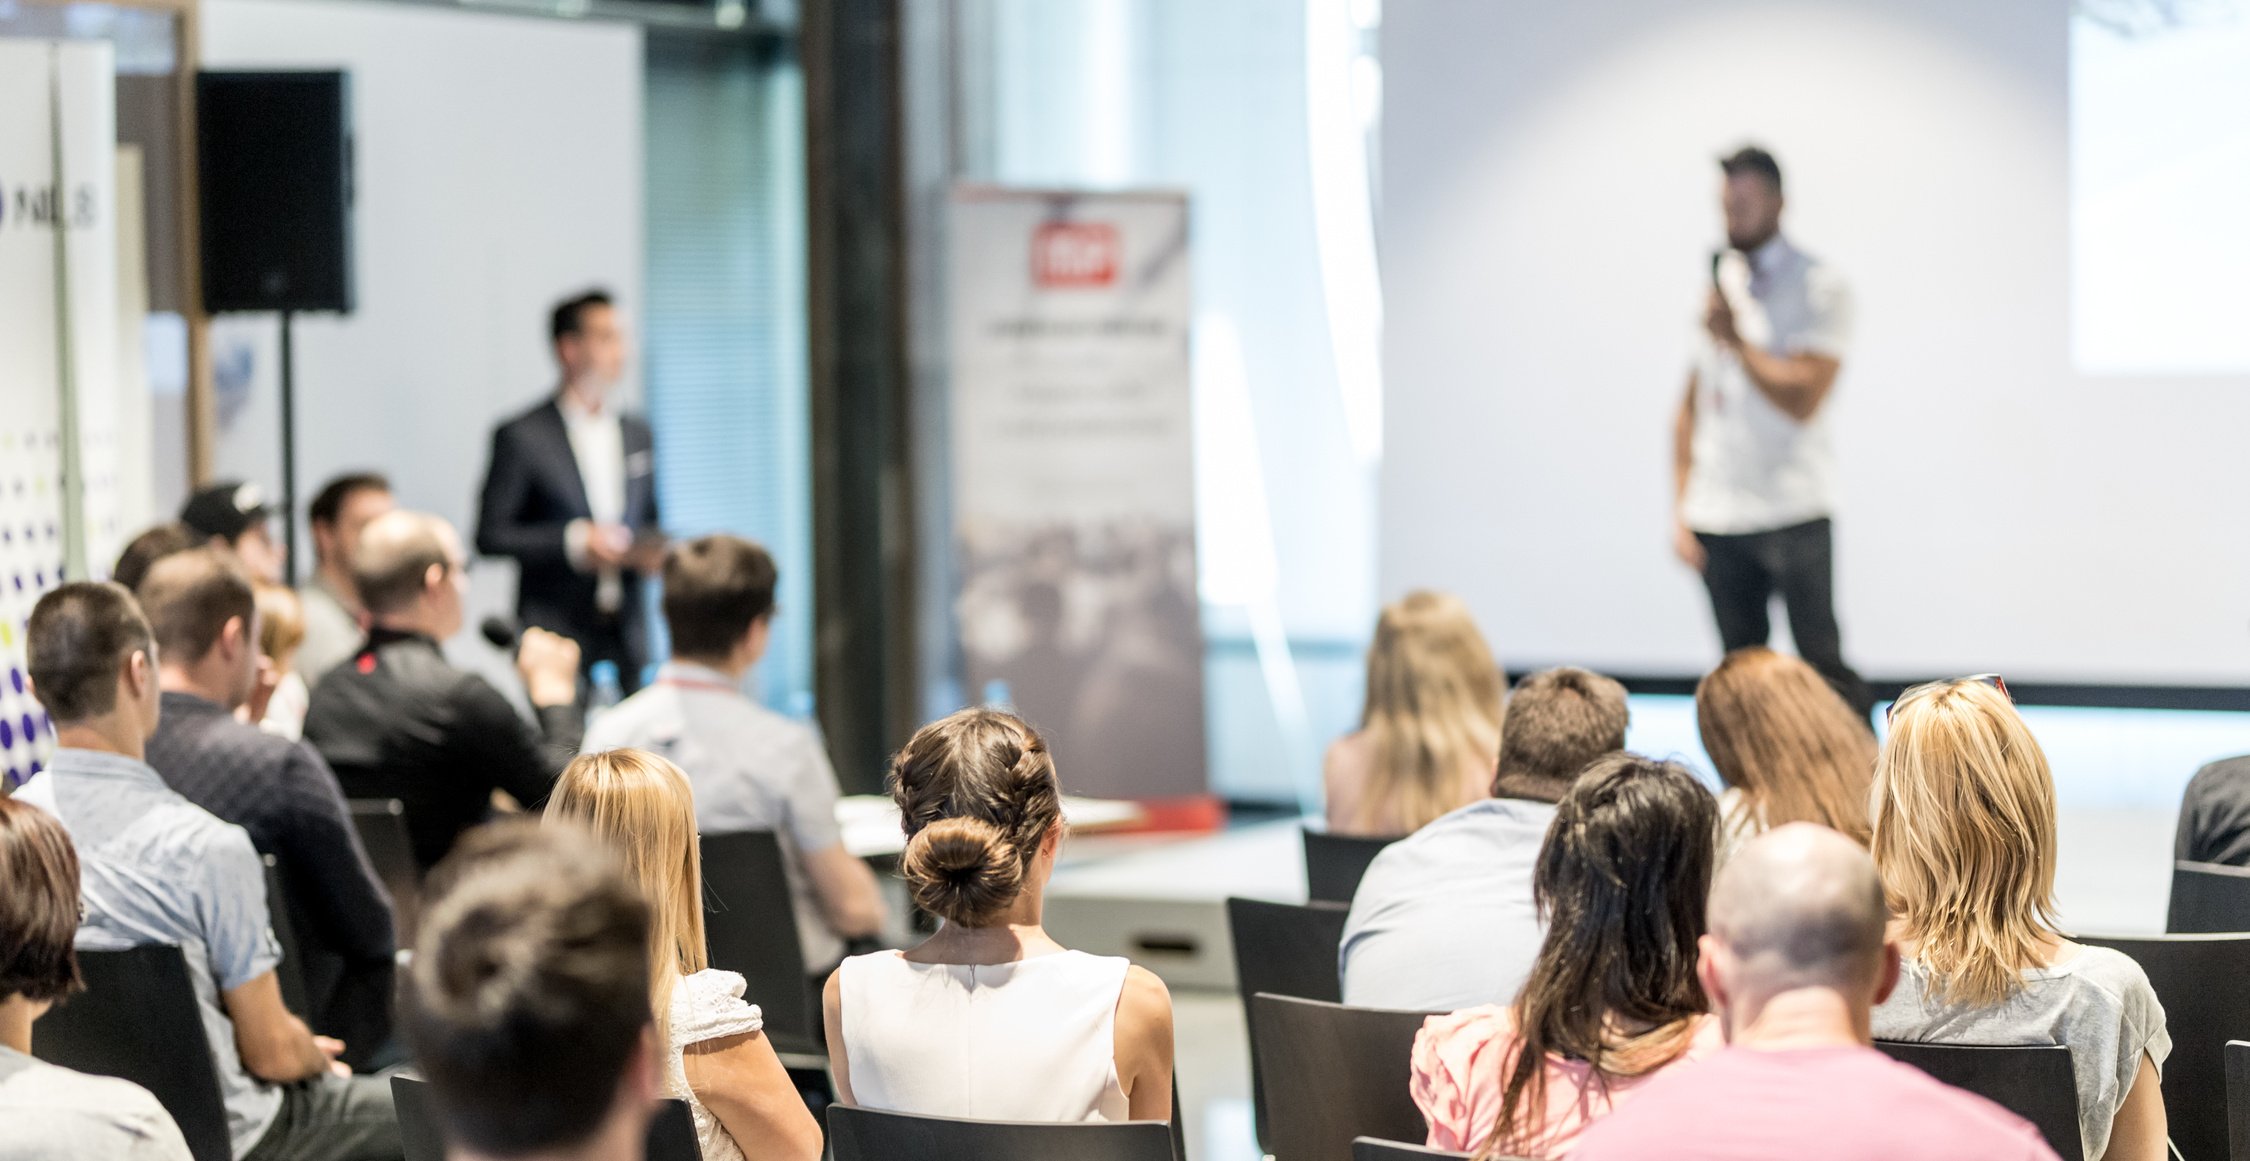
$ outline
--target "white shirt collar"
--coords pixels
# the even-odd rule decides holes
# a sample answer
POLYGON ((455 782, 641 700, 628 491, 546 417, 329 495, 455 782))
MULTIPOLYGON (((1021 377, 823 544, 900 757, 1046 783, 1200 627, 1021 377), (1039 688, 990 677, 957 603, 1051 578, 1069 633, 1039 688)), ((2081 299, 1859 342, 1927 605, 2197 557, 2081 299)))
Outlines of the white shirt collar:
POLYGON ((557 404, 566 422, 573 425, 614 419, 616 411, 605 397, 595 407, 588 407, 576 392, 565 389, 557 393, 557 404))

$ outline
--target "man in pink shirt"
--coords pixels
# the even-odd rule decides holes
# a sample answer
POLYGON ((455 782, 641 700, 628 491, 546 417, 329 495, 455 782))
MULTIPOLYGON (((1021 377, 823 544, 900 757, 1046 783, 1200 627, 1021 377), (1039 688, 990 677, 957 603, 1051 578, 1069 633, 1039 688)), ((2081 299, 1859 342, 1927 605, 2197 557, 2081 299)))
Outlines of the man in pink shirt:
POLYGON ((1863 849, 1835 832, 1803 822, 1778 828, 1744 846, 1723 868, 1714 883, 1698 974, 1731 1047, 1694 1065, 1667 1070, 1585 1134, 1573 1161, 1796 1161, 1813 1156, 1836 1161, 2057 1161, 2031 1124, 1985 1099, 1942 1084, 1870 1047, 1870 1009, 1887 995, 1899 977, 1898 951, 1885 938, 1886 913, 1875 867, 1863 849))

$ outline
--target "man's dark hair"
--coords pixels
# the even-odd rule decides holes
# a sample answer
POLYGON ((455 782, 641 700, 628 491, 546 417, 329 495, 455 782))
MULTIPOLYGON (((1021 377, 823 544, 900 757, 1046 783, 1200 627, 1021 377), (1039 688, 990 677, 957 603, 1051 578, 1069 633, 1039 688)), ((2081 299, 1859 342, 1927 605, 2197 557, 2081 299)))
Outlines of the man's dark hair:
POLYGON ((63 825, 39 809, 7 797, 0 797, 0 882, 7 885, 0 893, 0 1001, 17 994, 32 1002, 57 1001, 83 988, 73 948, 80 908, 79 863, 63 825))
POLYGON ((113 568, 110 578, 129 590, 136 591, 152 565, 162 558, 201 545, 206 538, 181 523, 174 522, 150 527, 137 535, 124 547, 113 568))
POLYGON ((403 995, 401 1017, 412 1054, 429 1081, 443 1133, 449 1141, 487 1155, 509 1157, 580 1144, 612 1113, 621 1080, 652 1021, 650 1002, 650 908, 604 844, 573 825, 516 821, 472 829, 433 872, 429 887, 435 901, 425 912, 403 995))
POLYGON ((662 606, 676 654, 688 658, 713 659, 726 657, 759 617, 768 615, 773 608, 778 569, 770 556, 760 545, 736 536, 716 534, 674 545, 665 556, 662 579, 662 606))
POLYGON ((255 590, 246 571, 230 553, 209 546, 169 555, 152 566, 137 591, 143 612, 161 652, 174 661, 192 663, 203 659, 219 641, 228 620, 240 617, 248 645, 256 609, 255 590))
POLYGON ((60 586, 43 596, 34 607, 26 625, 27 667, 35 695, 55 724, 70 724, 91 720, 115 710, 118 677, 135 649, 148 653, 152 666, 157 656, 153 634, 132 594, 115 582, 72 582, 60 586))
POLYGON ((1754 145, 1746 145, 1720 159, 1718 163, 1727 177, 1753 175, 1763 178, 1777 194, 1783 191, 1783 182, 1781 170, 1775 157, 1764 148, 1754 145))
POLYGON ((453 566, 434 518, 418 513, 393 513, 371 523, 363 533, 353 560, 353 584, 363 606, 373 616, 394 613, 412 606, 424 589, 429 567, 434 565, 449 568, 453 566), (386 537, 370 546, 368 532, 385 529, 386 537), (408 517, 415 522, 411 529, 398 522, 408 517), (399 530, 397 535, 386 534, 393 527, 399 530))
POLYGON ((1518 682, 1505 705, 1494 795, 1558 802, 1590 763, 1604 754, 1624 748, 1629 716, 1625 689, 1616 681, 1580 668, 1560 667, 1531 674, 1518 682))
POLYGON ((392 492, 391 484, 385 475, 374 472, 355 472, 337 476, 326 483, 313 498, 308 510, 308 518, 311 523, 334 525, 339 518, 343 507, 354 494, 363 491, 392 492))
POLYGON ((583 326, 583 315, 588 308, 613 306, 613 300, 605 290, 593 289, 558 303, 553 309, 550 321, 550 342, 559 342, 563 337, 580 334, 583 326))

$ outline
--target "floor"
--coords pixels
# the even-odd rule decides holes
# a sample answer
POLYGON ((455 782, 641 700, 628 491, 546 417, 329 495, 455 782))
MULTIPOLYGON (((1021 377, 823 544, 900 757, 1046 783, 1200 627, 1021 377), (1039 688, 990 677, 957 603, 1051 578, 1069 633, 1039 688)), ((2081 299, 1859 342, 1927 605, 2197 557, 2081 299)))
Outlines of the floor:
MULTIPOLYGON (((2058 787, 2060 861, 2057 894, 2064 925, 2072 930, 2124 934, 2162 931, 2177 801, 2188 777, 2205 761, 2250 750, 2250 714, 2028 707, 2023 712, 2048 754, 2058 787)), ((1120 846, 1085 848, 1057 878, 1057 890, 1092 896, 1146 895, 1204 899, 1236 894, 1302 898, 1301 868, 1291 866, 1283 852, 1294 851, 1285 827, 1267 825, 1221 840, 1177 848, 1120 846)), ((1177 1065, 1190 1161, 1258 1161, 1249 1104, 1247 1039, 1241 1005, 1230 989, 1202 984, 1174 987, 1177 1065)), ((1690 698, 1635 696, 1631 747, 1645 753, 1675 756, 1708 771, 1695 731, 1690 698)))

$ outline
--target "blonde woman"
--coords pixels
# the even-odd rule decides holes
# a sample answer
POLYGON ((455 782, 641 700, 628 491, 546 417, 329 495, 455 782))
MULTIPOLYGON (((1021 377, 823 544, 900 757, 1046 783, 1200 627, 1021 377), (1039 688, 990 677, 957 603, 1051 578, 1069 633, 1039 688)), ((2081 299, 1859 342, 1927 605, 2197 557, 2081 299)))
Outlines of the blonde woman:
POLYGON ((296 667, 295 660, 306 634, 302 603, 295 592, 285 586, 260 584, 255 587, 255 602, 259 617, 260 687, 272 689, 258 724, 267 732, 299 741, 309 704, 309 685, 296 667))
POLYGON ((811 1161, 822 1153, 822 1133, 763 1033, 761 1010, 743 1000, 745 980, 737 973, 709 969, 704 934, 700 864, 691 786, 685 774, 668 760, 642 750, 623 749, 579 755, 562 773, 546 809, 545 818, 577 820, 618 850, 652 908, 651 959, 652 1008, 665 1045, 664 1078, 666 1095, 684 1098, 691 1107, 704 1161, 742 1161, 745 1155, 811 1161))
POLYGON ((1503 688, 1501 671, 1464 603, 1449 595, 1417 590, 1383 609, 1367 657, 1366 695, 1361 728, 1331 745, 1324 764, 1327 827, 1332 833, 1381 836, 1407 835, 1438 817, 1490 795, 1500 743, 1503 688))
POLYGON ((1909 690, 1891 707, 1890 731, 1875 767, 1871 847, 1885 890, 1903 963, 1897 988, 1873 1013, 1873 1035, 1882 1039, 1973 1044, 2063 1044, 2071 1050, 2085 1158, 2089 1161, 2159 1161, 2166 1154, 2167 1124, 2160 1091, 2160 1068, 2171 1048, 2162 1009, 2139 965, 2117 951, 2071 943, 2056 928, 2053 899, 2056 852, 2055 793, 2042 750, 1994 676, 1934 683, 1909 690))
POLYGON ((1873 734, 1822 676, 1805 661, 1760 645, 1734 650, 1699 683, 1694 697, 1701 740, 1725 788, 1720 799, 1720 852, 1722 860, 1743 842, 1767 829, 1798 821, 1817 823, 1866 844, 1869 838, 1868 795, 1877 748, 1873 734))

